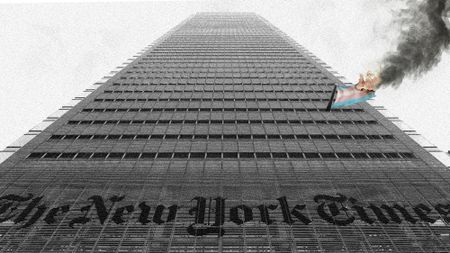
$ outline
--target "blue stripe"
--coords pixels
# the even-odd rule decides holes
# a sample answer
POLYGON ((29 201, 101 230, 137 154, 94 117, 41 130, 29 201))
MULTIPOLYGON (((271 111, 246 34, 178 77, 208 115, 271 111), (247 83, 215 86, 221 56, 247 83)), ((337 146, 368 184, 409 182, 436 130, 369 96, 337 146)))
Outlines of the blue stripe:
POLYGON ((354 104, 363 102, 371 98, 375 97, 375 93, 374 92, 370 92, 370 93, 363 97, 355 99, 350 99, 345 101, 334 103, 332 104, 331 108, 335 108, 352 105, 354 104))
POLYGON ((344 90, 354 87, 352 86, 338 85, 337 88, 337 90, 344 90))

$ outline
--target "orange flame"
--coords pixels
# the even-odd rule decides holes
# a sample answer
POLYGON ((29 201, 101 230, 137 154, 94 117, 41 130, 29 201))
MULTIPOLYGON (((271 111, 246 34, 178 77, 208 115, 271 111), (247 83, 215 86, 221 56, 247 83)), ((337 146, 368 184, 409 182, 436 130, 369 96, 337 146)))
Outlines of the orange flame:
POLYGON ((381 79, 378 74, 373 74, 372 72, 368 71, 365 76, 362 74, 360 74, 360 77, 358 82, 355 87, 358 89, 362 91, 366 91, 373 92, 377 89, 381 81, 381 79))

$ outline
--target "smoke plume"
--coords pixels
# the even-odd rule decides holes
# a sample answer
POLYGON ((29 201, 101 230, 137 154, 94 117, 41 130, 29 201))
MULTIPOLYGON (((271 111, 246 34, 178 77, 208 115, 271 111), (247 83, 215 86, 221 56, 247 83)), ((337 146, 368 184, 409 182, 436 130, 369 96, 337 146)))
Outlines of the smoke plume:
POLYGON ((381 86, 398 86, 406 76, 418 77, 430 70, 439 62, 443 51, 449 48, 450 42, 450 27, 447 27, 442 16, 448 11, 448 2, 446 11, 446 2, 450 0, 424 0, 420 1, 414 0, 407 0, 407 8, 398 13, 398 18, 394 21, 399 22, 402 28, 400 33, 398 45, 395 50, 387 53, 382 60, 380 76, 381 80, 381 86))

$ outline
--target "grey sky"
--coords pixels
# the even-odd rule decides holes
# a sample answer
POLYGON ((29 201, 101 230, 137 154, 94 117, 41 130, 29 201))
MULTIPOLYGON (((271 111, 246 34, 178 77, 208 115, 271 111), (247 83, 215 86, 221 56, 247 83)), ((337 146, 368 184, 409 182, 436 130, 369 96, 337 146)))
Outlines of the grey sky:
MULTIPOLYGON (((200 11, 248 11, 260 14, 350 80, 356 81, 360 72, 376 68, 384 52, 395 44, 396 30, 388 24, 392 17, 391 8, 398 8, 390 1, 353 0, 260 1, 190 1, 107 3, 0 4, 0 66, 1 70, 0 81, 0 150, 5 147, 82 91, 159 37, 188 16, 200 11)), ((450 55, 445 53, 440 64, 423 78, 416 80, 406 80, 399 89, 388 88, 378 91, 376 100, 443 150, 450 150, 450 101, 450 74, 448 70, 450 65, 450 55)))

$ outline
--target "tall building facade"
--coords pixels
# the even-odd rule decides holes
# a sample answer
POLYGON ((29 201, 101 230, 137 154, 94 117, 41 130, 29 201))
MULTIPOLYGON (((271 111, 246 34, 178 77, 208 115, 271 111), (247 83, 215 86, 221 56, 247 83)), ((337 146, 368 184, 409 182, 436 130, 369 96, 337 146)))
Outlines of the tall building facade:
POLYGON ((105 82, 98 83, 27 134, 1 154, 12 154, 0 166, 0 252, 450 252, 450 171, 411 137, 411 133, 398 127, 377 108, 366 103, 330 111, 325 110, 334 86, 342 82, 325 65, 260 16, 247 13, 200 13, 189 18, 139 54, 105 82))

